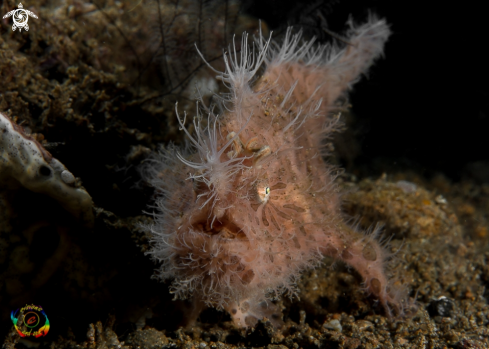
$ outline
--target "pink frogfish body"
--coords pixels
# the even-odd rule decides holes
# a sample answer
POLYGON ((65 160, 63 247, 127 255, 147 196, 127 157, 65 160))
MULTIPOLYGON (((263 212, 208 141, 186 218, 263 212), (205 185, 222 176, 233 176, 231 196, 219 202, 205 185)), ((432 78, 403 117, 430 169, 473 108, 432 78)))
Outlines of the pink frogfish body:
POLYGON ((142 174, 157 190, 155 222, 146 228, 152 235, 152 257, 161 264, 157 278, 173 280, 171 288, 178 298, 194 297, 196 303, 227 310, 236 324, 241 327, 252 326, 265 316, 280 327, 281 312, 270 300, 286 292, 293 295, 297 292, 295 282, 303 270, 319 265, 324 256, 331 256, 355 268, 364 279, 366 288, 388 311, 401 308, 401 299, 385 272, 387 253, 373 236, 356 231, 344 223, 340 208, 340 198, 334 183, 332 168, 325 160, 324 142, 341 124, 334 112, 336 103, 382 53, 390 32, 387 22, 370 17, 366 24, 354 25, 351 21, 347 37, 349 43, 344 49, 333 45, 315 45, 314 41, 302 41, 300 33, 293 35, 290 28, 281 43, 259 36, 251 50, 244 34, 241 50, 232 49, 224 55, 225 72, 218 72, 218 77, 230 91, 220 97, 219 111, 202 108, 193 121, 195 132, 185 129, 185 117, 177 113, 178 120, 189 141, 187 147, 165 146, 143 167, 142 174))

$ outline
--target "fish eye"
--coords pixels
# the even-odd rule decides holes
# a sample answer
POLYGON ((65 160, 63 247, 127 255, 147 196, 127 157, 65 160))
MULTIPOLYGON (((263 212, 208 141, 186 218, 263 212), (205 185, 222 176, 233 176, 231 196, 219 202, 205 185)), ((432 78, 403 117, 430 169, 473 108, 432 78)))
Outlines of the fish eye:
POLYGON ((266 174, 256 179, 256 181, 252 182, 252 186, 250 194, 250 199, 251 199, 257 204, 265 204, 268 202, 271 190, 269 183, 268 176, 267 178, 266 174))
POLYGON ((255 190, 256 190, 256 192, 257 198, 260 203, 267 203, 269 199, 270 191, 270 187, 267 186, 262 184, 263 185, 258 185, 255 190))

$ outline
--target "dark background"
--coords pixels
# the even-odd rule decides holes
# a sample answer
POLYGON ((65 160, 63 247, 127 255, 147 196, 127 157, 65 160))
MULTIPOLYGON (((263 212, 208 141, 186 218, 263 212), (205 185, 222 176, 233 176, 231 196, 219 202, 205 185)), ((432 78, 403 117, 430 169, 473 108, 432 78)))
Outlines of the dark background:
POLYGON ((328 28, 341 34, 350 13, 357 22, 365 21, 369 10, 388 20, 393 33, 385 48, 385 59, 378 61, 369 74, 369 79, 364 79, 356 85, 350 96, 358 130, 361 152, 355 159, 355 169, 364 175, 375 176, 385 171, 394 172, 413 170, 429 178, 439 172, 456 181, 466 177, 481 182, 487 182, 489 175, 489 90, 487 83, 489 76, 488 64, 489 60, 487 15, 481 5, 469 2, 452 5, 440 2, 429 4, 414 2, 382 1, 327 1, 301 2, 277 0, 254 1, 248 11, 267 22, 271 29, 283 28, 287 24, 303 24, 306 29, 314 30, 313 19, 318 10, 326 14, 328 28))

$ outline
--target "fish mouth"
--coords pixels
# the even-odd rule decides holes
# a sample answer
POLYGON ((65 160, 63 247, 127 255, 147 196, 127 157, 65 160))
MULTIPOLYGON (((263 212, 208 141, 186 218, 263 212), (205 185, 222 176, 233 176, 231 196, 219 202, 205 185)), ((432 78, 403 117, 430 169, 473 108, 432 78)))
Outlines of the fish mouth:
POLYGON ((248 254, 253 252, 249 246, 249 239, 241 228, 230 220, 228 216, 225 214, 218 219, 214 217, 198 218, 190 225, 189 229, 183 231, 180 239, 176 240, 179 244, 177 251, 172 257, 172 262, 178 272, 176 279, 186 280, 190 277, 198 281, 203 290, 203 297, 211 304, 219 305, 224 299, 235 298, 235 292, 244 292, 244 288, 248 287, 252 282, 256 282, 255 273, 249 262, 248 254), (217 294, 221 295, 214 299, 217 294))
POLYGON ((197 231, 200 231, 205 234, 213 236, 218 235, 223 239, 232 240, 237 239, 244 240, 248 240, 248 239, 242 228, 241 228, 229 219, 225 213, 221 218, 217 219, 208 219, 204 221, 198 221, 191 226, 197 231))

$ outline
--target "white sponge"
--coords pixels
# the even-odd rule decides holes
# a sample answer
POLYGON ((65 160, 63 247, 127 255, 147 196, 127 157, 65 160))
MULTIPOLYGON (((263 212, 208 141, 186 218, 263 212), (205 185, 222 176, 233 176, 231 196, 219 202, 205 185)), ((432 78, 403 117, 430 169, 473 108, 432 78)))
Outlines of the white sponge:
POLYGON ((66 168, 63 164, 56 159, 38 142, 24 133, 23 129, 17 125, 5 115, 0 112, 0 188, 9 190, 21 186, 31 191, 48 195, 59 202, 64 208, 87 226, 93 226, 92 199, 85 189, 75 186, 75 177, 66 168))

